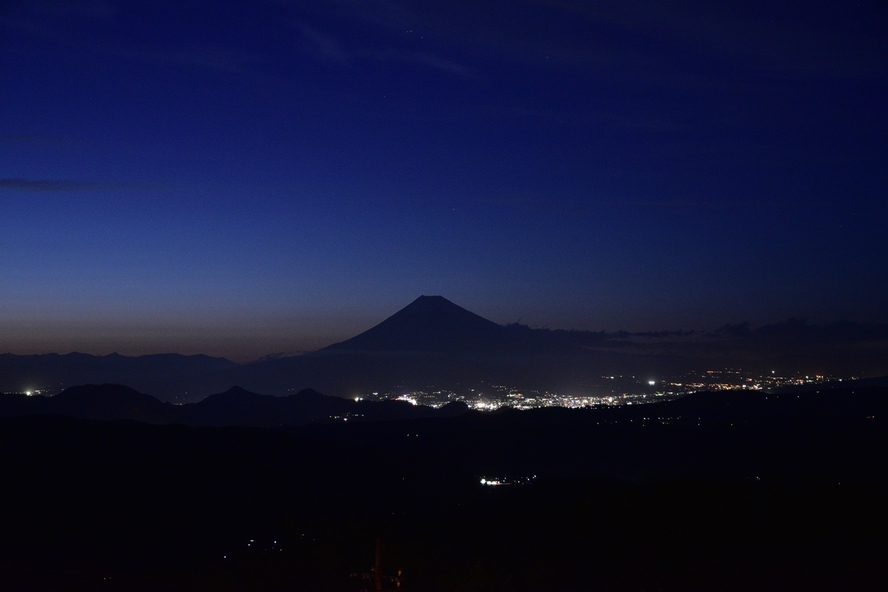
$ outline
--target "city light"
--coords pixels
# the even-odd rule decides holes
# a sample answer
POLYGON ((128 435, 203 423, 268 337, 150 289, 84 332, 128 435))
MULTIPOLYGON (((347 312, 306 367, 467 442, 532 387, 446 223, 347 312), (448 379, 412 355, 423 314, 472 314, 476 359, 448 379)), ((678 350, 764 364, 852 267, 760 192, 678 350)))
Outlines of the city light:
POLYGON ((605 375, 572 392, 540 390, 500 383, 475 384, 475 388, 454 390, 433 386, 420 390, 405 391, 404 387, 398 387, 399 392, 377 390, 355 399, 376 401, 397 400, 434 408, 440 408, 450 403, 462 403, 472 410, 484 412, 494 412, 504 408, 523 410, 551 407, 570 408, 596 408, 600 407, 647 404, 670 400, 701 391, 741 391, 760 392, 791 386, 812 385, 833 381, 853 379, 855 377, 839 377, 820 374, 795 374, 779 375, 773 369, 763 373, 734 368, 712 369, 673 376, 664 376, 657 380, 641 379, 631 375, 605 375))

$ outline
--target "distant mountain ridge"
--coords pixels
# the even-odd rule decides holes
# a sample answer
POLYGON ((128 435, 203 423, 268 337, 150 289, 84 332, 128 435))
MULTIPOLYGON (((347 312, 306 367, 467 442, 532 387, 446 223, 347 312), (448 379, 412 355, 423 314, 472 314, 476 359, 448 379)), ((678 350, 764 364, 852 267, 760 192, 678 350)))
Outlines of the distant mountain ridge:
POLYGON ((54 354, 26 356, 0 353, 0 392, 44 391, 57 392, 74 385, 111 383, 124 384, 172 403, 192 403, 237 384, 250 391, 283 397, 307 388, 349 399, 375 391, 399 394, 420 390, 448 390, 462 392, 498 384, 525 390, 612 395, 612 386, 601 378, 612 375, 679 377, 693 370, 735 368, 758 373, 776 371, 785 375, 823 374, 839 377, 888 375, 888 325, 860 325, 842 322, 819 327, 797 319, 752 330, 748 323, 725 326, 712 333, 689 331, 663 331, 643 333, 538 329, 518 324, 500 325, 454 304, 442 296, 422 296, 365 332, 315 352, 296 356, 272 357, 241 365, 222 358, 168 354, 132 357, 118 355, 54 354))
MULTIPOLYGON (((172 389, 175 394, 178 388, 169 389, 170 385, 230 371, 239 365, 227 359, 203 355, 157 354, 138 356, 126 356, 115 353, 101 356, 73 352, 64 354, 17 355, 8 353, 0 354, 0 392, 22 392, 26 390, 46 390, 56 392, 75 385, 112 383, 125 384, 144 392, 161 393, 172 389)), ((175 395, 168 398, 175 400, 175 395)))
POLYGON ((197 403, 178 405, 165 402, 122 385, 104 384, 72 387, 53 397, 0 394, 0 417, 8 417, 47 414, 58 414, 81 419, 108 420, 124 419, 156 424, 180 424, 194 426, 234 426, 271 427, 285 425, 306 425, 313 422, 386 420, 459 415, 468 411, 467 405, 454 403, 437 409, 400 401, 358 401, 325 395, 309 389, 284 397, 254 393, 239 387, 233 387, 225 392, 211 395, 197 403))

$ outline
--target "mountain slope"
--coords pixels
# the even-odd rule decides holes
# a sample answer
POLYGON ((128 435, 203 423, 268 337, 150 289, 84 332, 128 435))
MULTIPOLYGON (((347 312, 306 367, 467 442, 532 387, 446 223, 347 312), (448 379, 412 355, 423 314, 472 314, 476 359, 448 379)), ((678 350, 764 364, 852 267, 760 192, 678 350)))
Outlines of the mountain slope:
POLYGON ((449 353, 463 349, 479 350, 495 348, 506 344, 509 338, 505 328, 457 305, 440 296, 421 296, 410 304, 374 327, 348 340, 330 346, 325 350, 369 351, 373 352, 392 351, 449 353))

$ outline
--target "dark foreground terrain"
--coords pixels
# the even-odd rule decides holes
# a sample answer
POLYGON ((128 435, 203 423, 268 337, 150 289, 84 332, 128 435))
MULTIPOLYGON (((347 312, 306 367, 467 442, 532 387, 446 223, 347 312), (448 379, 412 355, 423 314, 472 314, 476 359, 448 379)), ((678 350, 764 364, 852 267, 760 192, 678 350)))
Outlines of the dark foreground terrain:
POLYGON ((550 410, 283 428, 194 427, 36 415, 1 419, 0 589, 11 590, 359 590, 373 583, 358 576, 372 567, 377 539, 381 540, 384 573, 401 571, 402 590, 880 590, 888 588, 887 494, 888 391, 875 387, 794 394, 702 393, 664 404, 594 410, 550 410), (524 484, 481 486, 481 478, 524 484))

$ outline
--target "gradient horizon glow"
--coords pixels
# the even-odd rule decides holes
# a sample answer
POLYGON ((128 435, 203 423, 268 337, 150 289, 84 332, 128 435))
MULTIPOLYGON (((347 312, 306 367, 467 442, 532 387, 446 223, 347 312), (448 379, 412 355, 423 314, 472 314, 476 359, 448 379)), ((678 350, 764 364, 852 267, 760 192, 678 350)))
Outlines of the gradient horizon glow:
POLYGON ((526 1, 509 6, 483 1, 464 6, 434 1, 218 2, 22 1, 6 3, 0 19, 0 350, 16 353, 207 353, 243 361, 270 353, 314 350, 364 331, 423 294, 437 294, 498 323, 596 330, 706 329, 746 321, 761 324, 797 317, 818 321, 888 322, 888 250, 887 43, 880 5, 837 2, 618 3, 526 1))

